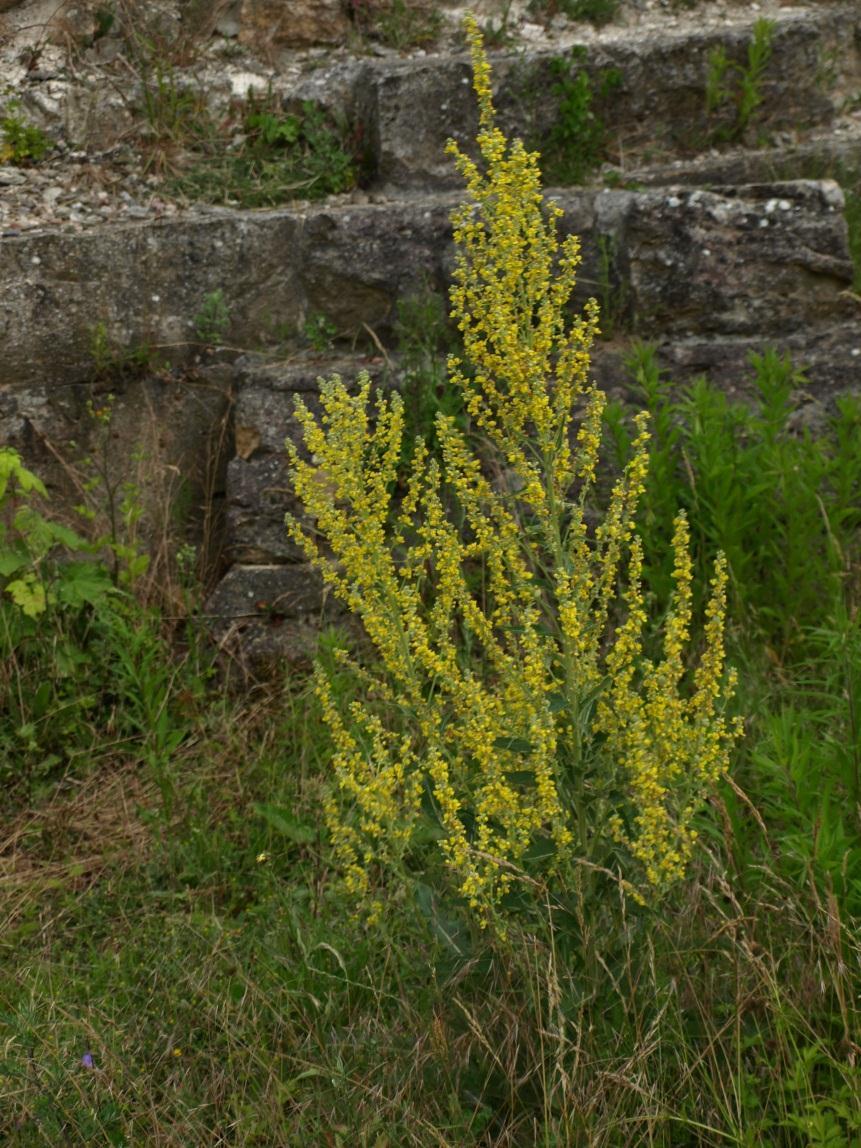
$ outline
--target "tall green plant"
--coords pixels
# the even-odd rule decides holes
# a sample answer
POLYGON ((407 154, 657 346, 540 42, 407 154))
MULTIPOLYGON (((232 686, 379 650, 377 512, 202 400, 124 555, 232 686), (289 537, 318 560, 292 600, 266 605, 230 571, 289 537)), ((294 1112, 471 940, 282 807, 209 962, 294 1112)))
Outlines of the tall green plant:
MULTIPOLYGON (((13 800, 32 798, 35 788, 78 763, 88 769, 104 744, 114 747, 123 743, 150 763, 162 783, 166 763, 187 732, 187 725, 177 713, 173 697, 180 670, 172 657, 158 620, 128 593, 141 569, 138 548, 125 542, 122 524, 118 535, 98 533, 89 539, 57 521, 49 512, 48 493, 42 481, 25 466, 15 450, 0 447, 0 785, 13 800)), ((132 494, 125 489, 116 511, 135 518, 132 494)), ((102 509, 96 509, 96 483, 87 487, 93 519, 102 518, 102 509)), ((203 674, 184 674, 184 687, 197 686, 203 674)), ((100 493, 107 500, 115 488, 105 486, 100 493)))
POLYGON ((747 129, 754 113, 763 101, 762 88, 765 71, 771 59, 775 22, 766 18, 760 18, 755 23, 752 37, 748 44, 745 64, 734 63, 727 56, 723 47, 716 48, 709 56, 706 84, 706 112, 710 116, 731 110, 732 120, 714 131, 714 138, 718 141, 724 140, 733 141, 739 139, 747 129))
MULTIPOLYGON (((640 345, 634 351, 628 363, 653 422, 649 479, 639 514, 646 552, 645 581, 658 602, 667 602, 673 569, 665 553, 677 507, 682 505, 693 524, 695 566, 701 577, 721 551, 726 555, 730 584, 730 609, 735 618, 770 646, 779 659, 804 656, 809 628, 820 625, 829 610, 854 600, 861 507, 861 405, 853 395, 840 398, 818 434, 800 424, 794 398, 807 381, 787 356, 768 350, 751 358, 754 401, 733 400, 704 378, 679 392, 661 375, 653 349, 640 345)), ((625 428, 622 409, 614 406, 607 412, 618 465, 625 465, 631 456, 631 439, 625 428)))

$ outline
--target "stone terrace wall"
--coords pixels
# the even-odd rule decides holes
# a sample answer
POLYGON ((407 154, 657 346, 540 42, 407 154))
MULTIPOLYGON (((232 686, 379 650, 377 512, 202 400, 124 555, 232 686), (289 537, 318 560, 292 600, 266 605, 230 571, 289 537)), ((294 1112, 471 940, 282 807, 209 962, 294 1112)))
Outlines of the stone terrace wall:
MULTIPOLYGON (((347 4, 236 0, 213 7, 192 1, 118 5, 118 25, 81 48, 80 31, 96 18, 93 5, 64 6, 61 22, 42 0, 5 6, 8 35, 0 31, 0 56, 23 107, 57 145, 44 164, 0 166, 0 441, 14 445, 71 501, 68 460, 88 447, 87 398, 115 393, 112 451, 121 471, 146 437, 153 467, 183 475, 192 538, 205 518, 223 520, 224 577, 207 605, 216 639, 258 662, 306 650, 322 614, 320 587, 283 530, 283 514, 293 508, 283 449, 295 392, 313 398, 319 375, 371 370, 385 386, 399 382, 392 326, 401 300, 429 289, 444 294, 454 261, 448 215, 461 196, 444 141, 451 136, 468 146, 477 125, 467 62, 457 32, 458 5, 436 6, 444 24, 434 47, 402 53, 359 39, 347 4), (166 178, 146 165, 175 160, 142 140, 138 153, 122 142, 134 118, 116 83, 123 66, 123 20, 142 19, 155 41, 177 45, 170 83, 193 85, 216 111, 238 93, 270 87, 287 110, 308 101, 351 122, 364 150, 365 182, 352 192, 324 200, 256 210, 190 205, 171 197, 166 178), (216 295, 228 320, 216 351, 199 334, 199 316, 216 295), (306 320, 322 314, 335 332, 332 348, 315 354, 301 347, 306 320), (122 356, 143 346, 154 359, 133 372, 122 356), (97 331, 116 361, 93 365, 97 331)), ((598 347, 593 367, 602 385, 616 392, 625 385, 620 364, 633 339, 652 341, 680 384, 705 371, 729 391, 744 388, 749 353, 770 344, 793 353, 817 402, 861 385, 861 327, 845 200, 861 173, 861 12, 853 4, 707 5, 690 13, 662 14, 646 0, 626 0, 619 22, 599 32, 558 19, 540 29, 520 2, 513 6, 512 41, 492 57, 502 127, 531 141, 551 140, 560 115, 559 60, 599 94, 602 77, 615 76, 609 95, 596 95, 590 115, 602 118, 606 160, 584 187, 551 189, 565 213, 564 226, 584 239, 578 303, 596 294, 613 334, 598 347), (708 112, 705 89, 717 50, 737 77, 762 17, 774 21, 756 109, 742 131, 734 98, 708 112)), ((500 6, 486 0, 484 18, 498 18, 500 6)))

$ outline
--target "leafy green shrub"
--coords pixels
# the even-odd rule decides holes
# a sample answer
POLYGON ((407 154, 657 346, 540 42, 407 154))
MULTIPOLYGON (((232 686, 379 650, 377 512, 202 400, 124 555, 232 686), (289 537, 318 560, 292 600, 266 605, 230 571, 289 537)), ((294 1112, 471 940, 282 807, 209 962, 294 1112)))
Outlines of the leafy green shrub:
MULTIPOLYGON (((43 512, 48 493, 39 479, 23 466, 16 451, 4 447, 0 451, 0 705, 0 783, 15 800, 32 799, 34 792, 59 773, 92 766, 105 744, 115 750, 123 742, 158 768, 185 735, 185 726, 177 722, 171 701, 177 673, 156 616, 138 605, 127 592, 145 568, 146 557, 120 533, 86 538, 43 512)), ((125 517, 136 515, 132 491, 126 491, 125 517)))

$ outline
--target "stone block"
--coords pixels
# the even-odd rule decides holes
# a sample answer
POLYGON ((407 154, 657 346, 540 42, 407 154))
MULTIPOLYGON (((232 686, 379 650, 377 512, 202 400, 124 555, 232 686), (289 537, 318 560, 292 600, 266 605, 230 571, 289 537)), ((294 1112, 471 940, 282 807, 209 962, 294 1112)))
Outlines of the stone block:
POLYGON ((306 47, 311 45, 334 44, 343 42, 350 28, 345 6, 338 0, 242 0, 239 16, 240 26, 239 41, 253 45, 257 50, 269 47, 306 47))

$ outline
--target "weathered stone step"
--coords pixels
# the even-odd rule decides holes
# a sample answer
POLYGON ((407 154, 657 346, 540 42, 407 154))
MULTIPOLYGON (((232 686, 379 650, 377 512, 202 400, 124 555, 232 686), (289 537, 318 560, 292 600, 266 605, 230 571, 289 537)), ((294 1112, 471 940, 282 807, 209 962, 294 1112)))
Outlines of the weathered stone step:
POLYGON ((627 169, 623 176, 627 184, 640 187, 659 187, 673 184, 715 188, 723 186, 807 179, 836 178, 843 184, 861 185, 861 117, 855 121, 827 133, 777 147, 735 148, 723 153, 714 152, 691 158, 627 169))
MULTIPOLYGON (((217 291, 230 319, 228 342, 250 350, 299 332, 308 315, 321 312, 333 323, 341 339, 387 332, 399 299, 427 288, 445 292, 454 260, 448 214, 460 196, 439 194, 369 205, 344 205, 260 212, 222 212, 172 221, 97 229, 78 235, 47 233, 0 241, 0 388, 7 411, 22 391, 36 395, 92 374, 95 325, 104 323, 108 345, 160 347, 186 360, 194 349, 196 319, 208 296, 217 291)), ((853 278, 841 192, 835 183, 800 182, 707 190, 684 188, 637 191, 562 191, 553 194, 566 214, 562 225, 584 239, 579 299, 596 294, 604 308, 606 334, 611 324, 649 339, 721 335, 779 337, 803 324, 809 327, 853 320, 856 312, 845 294, 853 278)))
MULTIPOLYGON (((583 46, 556 51, 524 49, 515 54, 491 54, 496 103, 502 128, 540 147, 560 123, 560 67, 569 67, 569 79, 587 75, 591 105, 561 113, 571 148, 589 146, 585 138, 601 121, 610 158, 625 168, 639 159, 692 155, 736 136, 752 142, 777 131, 805 132, 830 122, 861 84, 861 11, 856 4, 810 10, 786 10, 774 15, 769 56, 755 85, 760 101, 745 124, 739 117, 740 84, 759 17, 747 10, 692 31, 667 29, 643 32, 617 29, 583 46), (727 63, 722 83, 728 96, 709 110, 706 93, 720 53, 727 63)), ((321 69, 302 83, 297 94, 344 107, 365 127, 376 180, 389 188, 456 187, 459 177, 444 150, 449 137, 468 148, 475 137, 478 116, 466 57, 434 55, 402 61, 337 63, 321 69)))
POLYGON ((239 360, 234 366, 234 434, 236 454, 227 465, 225 556, 229 562, 253 565, 301 561, 303 551, 289 538, 283 522, 287 512, 298 514, 300 510, 290 487, 285 441, 301 445, 301 432, 294 416, 294 396, 299 396, 316 413, 319 378, 338 374, 348 382, 366 370, 378 386, 393 383, 395 372, 383 358, 360 355, 315 356, 306 354, 289 361, 269 365, 252 356, 239 360))
POLYGON ((320 576, 307 562, 286 564, 236 564, 228 572, 205 603, 204 617, 209 633, 224 656, 229 676, 240 678, 271 673, 295 664, 306 664, 312 660, 320 631, 326 623, 337 619, 342 626, 349 619, 338 603, 324 595, 320 576))

